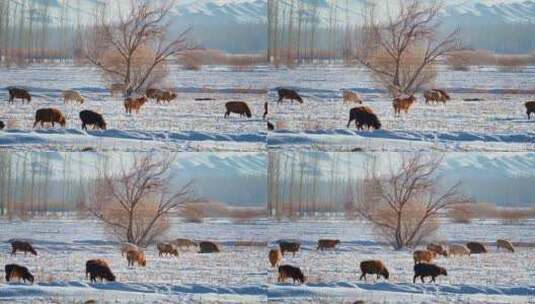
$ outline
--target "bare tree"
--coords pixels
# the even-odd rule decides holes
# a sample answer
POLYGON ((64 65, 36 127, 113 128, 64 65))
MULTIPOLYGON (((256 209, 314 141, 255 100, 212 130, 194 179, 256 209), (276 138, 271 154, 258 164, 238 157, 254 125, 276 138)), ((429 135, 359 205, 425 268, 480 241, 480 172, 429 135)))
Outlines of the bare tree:
POLYGON ((399 11, 396 16, 389 15, 385 20, 379 20, 376 13, 375 8, 371 8, 366 15, 356 56, 357 61, 369 70, 374 78, 380 83, 394 96, 402 94, 412 94, 435 79, 435 74, 433 68, 439 58, 462 49, 458 38, 459 28, 440 38, 438 32, 441 23, 437 20, 443 6, 440 1, 433 1, 429 4, 421 0, 399 0, 399 11))
POLYGON ((367 169, 368 173, 366 178, 358 184, 355 193, 359 194, 354 201, 354 209, 357 214, 372 224, 378 235, 382 237, 396 249, 416 246, 423 240, 431 236, 439 228, 438 216, 440 212, 451 206, 470 201, 460 195, 458 190, 459 183, 447 188, 441 188, 439 182, 440 178, 436 173, 442 161, 442 157, 431 156, 427 157, 418 153, 402 159, 399 169, 391 168, 387 174, 378 175, 378 167, 375 160, 370 160, 367 169))
POLYGON ((130 95, 148 85, 155 71, 161 71, 167 60, 176 57, 180 52, 195 49, 189 42, 187 36, 190 29, 180 32, 175 38, 169 39, 170 35, 168 31, 170 24, 168 17, 175 1, 166 0, 160 1, 138 0, 130 0, 128 11, 125 15, 121 12, 109 22, 103 13, 99 16, 100 20, 86 46, 86 57, 88 61, 98 67, 110 78, 125 85, 125 95, 130 95), (140 56, 143 67, 137 69, 135 65, 140 63, 140 56), (109 61, 110 55, 114 60, 109 61))
POLYGON ((149 243, 166 231, 169 227, 168 221, 170 215, 177 212, 185 203, 194 201, 191 182, 181 185, 174 184, 171 170, 174 158, 170 156, 165 156, 159 159, 151 155, 147 155, 139 158, 135 158, 131 166, 127 169, 122 169, 118 175, 101 172, 94 188, 93 195, 88 204, 87 209, 91 214, 104 223, 109 230, 121 241, 126 241, 143 246, 149 243))

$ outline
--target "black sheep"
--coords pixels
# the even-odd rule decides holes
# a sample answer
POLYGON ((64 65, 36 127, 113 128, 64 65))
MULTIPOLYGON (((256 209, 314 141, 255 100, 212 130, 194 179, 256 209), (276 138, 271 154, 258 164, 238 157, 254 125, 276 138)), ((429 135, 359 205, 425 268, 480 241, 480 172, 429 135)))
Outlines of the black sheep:
POLYGON ((355 124, 358 129, 361 130, 364 128, 362 127, 367 125, 368 129, 373 128, 377 130, 381 128, 381 124, 378 118, 374 112, 368 107, 355 107, 350 110, 350 115, 347 127, 349 127, 352 121, 355 120, 355 124))
POLYGON ((34 276, 29 272, 28 268, 15 264, 9 264, 5 265, 5 278, 7 282, 9 282, 17 277, 20 281, 21 279, 25 282, 28 281, 33 284, 34 280, 34 276))
POLYGON ((288 278, 294 279, 293 280, 294 284, 296 281, 300 283, 304 283, 306 279, 301 270, 297 267, 296 267, 289 265, 280 265, 278 269, 279 276, 278 277, 278 282, 283 282, 288 278))
POLYGON ((101 114, 88 110, 84 110, 79 113, 79 116, 82 122, 82 129, 87 130, 87 125, 93 125, 95 129, 96 127, 101 128, 99 129, 105 130, 107 126, 101 114))
POLYGON ((424 278, 427 277, 432 277, 432 282, 435 282, 435 278, 441 275, 448 276, 447 271, 445 268, 438 266, 434 264, 423 263, 419 263, 419 264, 414 265, 414 272, 413 283, 415 283, 417 278, 420 277, 422 283, 425 283, 424 278))

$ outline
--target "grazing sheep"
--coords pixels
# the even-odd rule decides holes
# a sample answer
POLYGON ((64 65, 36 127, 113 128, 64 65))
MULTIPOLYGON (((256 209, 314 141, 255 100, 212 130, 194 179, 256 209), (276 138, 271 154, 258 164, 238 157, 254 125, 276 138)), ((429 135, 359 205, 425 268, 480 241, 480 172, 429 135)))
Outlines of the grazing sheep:
POLYGON ((422 283, 425 283, 424 278, 427 277, 432 277, 432 282, 435 282, 435 278, 441 275, 448 276, 447 271, 445 268, 438 266, 434 264, 423 263, 419 263, 419 264, 414 265, 414 272, 413 283, 415 283, 417 278, 420 277, 422 283))
POLYGON ((128 263, 128 266, 132 266, 132 268, 136 262, 139 266, 145 267, 147 263, 146 258, 143 251, 139 250, 129 250, 126 255, 128 263))
POLYGON ((292 252, 294 257, 297 251, 298 252, 301 244, 297 242, 287 241, 280 241, 279 244, 280 250, 282 255, 284 256, 285 254, 285 252, 292 252))
POLYGON ((36 127, 39 122, 42 128, 43 126, 44 128, 44 123, 51 123, 53 128, 55 125, 55 123, 59 123, 62 127, 66 127, 66 121, 65 117, 61 111, 57 109, 53 108, 44 108, 36 110, 35 121, 33 127, 34 128, 36 127))
POLYGON ((350 91, 344 90, 343 93, 343 99, 344 103, 353 103, 362 104, 363 102, 361 98, 357 93, 350 91))
POLYGON ((240 101, 230 101, 232 102, 228 102, 225 104, 226 112, 224 116, 224 118, 229 117, 230 113, 236 113, 241 115, 239 116, 246 116, 249 118, 253 117, 252 116, 251 112, 247 104, 247 103, 240 101))
POLYGON ((431 263, 436 257, 436 253, 434 251, 426 250, 417 250, 413 252, 413 257, 415 264, 423 262, 431 263))
POLYGON ((220 249, 218 245, 213 242, 207 241, 203 241, 202 243, 201 241, 199 245, 200 249, 200 253, 215 253, 220 252, 220 249))
POLYGON ((178 256, 178 251, 174 244, 166 243, 157 243, 157 248, 159 252, 159 256, 167 255, 171 255, 178 256))
POLYGON ((444 245, 431 243, 432 244, 428 244, 426 249, 434 252, 438 255, 443 255, 441 256, 447 257, 448 255, 448 251, 446 247, 444 245))
POLYGON ((0 130, 3 130, 5 127, 5 123, 2 121, 0 121, 0 130))
POLYGON ((127 98, 124 102, 124 105, 126 113, 132 113, 132 110, 135 110, 137 114, 138 113, 143 105, 148 101, 147 97, 143 96, 136 98, 130 98, 132 97, 127 98))
POLYGON ((459 256, 470 255, 470 250, 466 247, 462 245, 450 245, 449 248, 449 255, 452 256, 459 256))
POLYGON ((162 90, 154 88, 148 88, 147 90, 146 88, 145 95, 146 95, 148 99, 157 99, 158 95, 163 92, 162 90))
POLYGON ((427 105, 430 101, 435 102, 441 102, 446 103, 446 101, 450 100, 450 96, 443 90, 439 89, 434 89, 424 92, 425 101, 427 105))
POLYGON ((331 249, 335 249, 338 244, 340 244, 340 240, 323 239, 319 239, 321 240, 318 240, 317 250, 331 249))
POLYGON ((277 266, 282 260, 282 255, 279 249, 271 249, 269 252, 269 260, 272 266, 273 267, 277 266))
POLYGON ((264 109, 263 120, 265 120, 268 114, 268 102, 265 102, 264 105, 264 109))
POLYGON ((16 255, 16 252, 19 251, 24 252, 25 256, 29 252, 34 255, 37 256, 37 252, 29 242, 18 240, 14 240, 10 242, 12 247, 11 255, 16 255))
POLYGON ((488 252, 486 248, 483 244, 476 242, 470 242, 466 244, 466 246, 470 251, 471 254, 479 254, 486 253, 488 252))
POLYGON ((353 120, 355 120, 355 125, 359 130, 363 130, 363 127, 367 125, 368 129, 373 128, 377 130, 381 128, 381 124, 378 118, 371 108, 363 106, 364 107, 356 107, 350 110, 350 115, 349 120, 347 125, 348 129, 353 120))
POLYGON ((169 91, 160 91, 156 96, 156 100, 159 105, 162 102, 160 101, 165 101, 169 103, 177 98, 177 94, 173 92, 169 91))
POLYGON ((77 103, 83 104, 85 100, 81 95, 80 93, 74 90, 65 90, 67 91, 63 91, 62 94, 64 101, 65 104, 69 102, 70 101, 79 102, 77 103))
POLYGON ((139 247, 136 245, 132 243, 127 242, 123 242, 121 246, 121 254, 122 256, 129 251, 140 251, 139 247))
POLYGON ((273 131, 275 130, 275 126, 271 122, 267 121, 267 125, 268 131, 273 131))
POLYGON ((528 116, 528 120, 530 120, 531 113, 535 113, 535 101, 529 101, 525 103, 526 111, 526 112, 528 116))
POLYGON ((182 248, 187 247, 185 248, 193 247, 197 247, 198 245, 197 243, 191 240, 187 239, 184 239, 178 238, 171 242, 171 243, 177 247, 182 248))
POLYGON ((293 102, 294 100, 302 104, 303 102, 303 100, 301 96, 294 90, 293 90, 281 88, 279 89, 278 90, 278 97, 279 95, 278 103, 280 103, 285 99, 287 99, 293 102))
POLYGON ((123 84, 119 83, 115 83, 110 86, 110 92, 112 97, 117 95, 119 94, 123 95, 126 90, 126 86, 123 84))
POLYGON ((93 125, 93 129, 99 128, 103 130, 106 130, 107 126, 105 121, 104 120, 102 115, 93 111, 89 110, 84 110, 79 113, 79 116, 82 122, 82 129, 87 130, 87 125, 93 125))
POLYGON ((306 281, 306 279, 301 270, 297 267, 296 267, 289 265, 280 265, 278 269, 278 282, 285 282, 287 278, 289 278, 293 279, 294 284, 296 281, 302 284, 306 281))
POLYGON ((6 265, 5 266, 5 276, 6 282, 10 282, 14 279, 23 280, 26 284, 26 281, 29 281, 32 285, 34 281, 34 277, 26 267, 15 264, 8 264, 6 265))
POLYGON ((359 279, 360 280, 365 279, 366 281, 366 275, 369 274, 373 274, 377 275, 377 279, 379 279, 382 275, 384 279, 388 280, 389 278, 389 272, 388 270, 382 261, 378 260, 365 260, 367 261, 362 261, 360 264, 361 275, 359 279))
POLYGON ((86 261, 86 279, 89 273, 91 283, 95 283, 99 277, 101 281, 106 280, 113 283, 116 279, 115 275, 113 274, 106 261, 102 259, 95 259, 86 261))
POLYGON ((511 252, 515 252, 514 246, 513 245, 510 241, 501 239, 498 239, 496 243, 497 243, 497 249, 504 248, 511 252))
POLYGON ((393 102, 393 106, 395 111, 396 116, 397 115, 401 114, 402 109, 407 114, 410 108, 416 101, 416 96, 412 95, 408 97, 399 97, 395 98, 393 102))
POLYGON ((15 99, 21 99, 23 104, 25 100, 28 103, 30 103, 32 98, 28 91, 24 89, 18 88, 8 88, 9 95, 9 99, 8 103, 14 103, 15 99))

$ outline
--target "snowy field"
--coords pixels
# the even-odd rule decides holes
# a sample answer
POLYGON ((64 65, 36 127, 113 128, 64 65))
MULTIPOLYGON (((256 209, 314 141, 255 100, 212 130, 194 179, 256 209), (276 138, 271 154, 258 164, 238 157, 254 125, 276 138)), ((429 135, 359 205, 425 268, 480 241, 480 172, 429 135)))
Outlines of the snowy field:
POLYGON ((418 100, 407 115, 395 116, 389 96, 374 83, 363 69, 338 66, 304 67, 294 70, 285 70, 273 71, 273 81, 268 97, 270 104, 270 118, 278 130, 270 135, 268 141, 271 148, 278 149, 307 148, 336 151, 361 150, 387 150, 402 151, 424 149, 434 149, 446 151, 518 151, 535 149, 535 120, 528 120, 524 103, 529 100, 535 100, 535 67, 531 67, 522 72, 512 73, 501 71, 494 68, 476 68, 469 72, 455 72, 440 66, 438 78, 433 86, 446 89, 453 98, 445 106, 441 104, 426 105, 422 93, 417 94, 418 100), (383 126, 382 130, 375 132, 357 132, 354 123, 347 129, 349 110, 356 105, 343 104, 342 90, 351 90, 359 93, 364 98, 364 105, 371 107, 377 114, 383 126), (304 98, 303 104, 285 102, 281 104, 276 104, 277 96, 276 91, 277 87, 288 87, 296 89, 304 98), (478 97, 483 101, 464 101, 478 97))
POLYGON ((212 220, 201 224, 185 223, 174 223, 168 238, 182 237, 201 240, 207 239, 222 243, 223 251, 218 254, 199 254, 192 251, 181 252, 178 258, 158 257, 154 246, 147 248, 148 264, 146 268, 128 268, 125 259, 121 257, 117 243, 107 237, 98 224, 92 221, 68 218, 46 220, 38 219, 28 222, 0 222, 3 228, 0 232, 0 264, 15 262, 26 265, 36 275, 37 281, 33 286, 16 283, 6 283, 0 269, 0 302, 27 302, 40 303, 96 300, 100 301, 144 303, 157 302, 210 303, 256 303, 260 302, 287 303, 350 303, 361 299, 368 303, 533 303, 535 299, 535 248, 527 246, 535 243, 535 220, 517 224, 505 224, 493 221, 477 221, 472 224, 458 224, 444 223, 435 240, 451 243, 462 243, 473 240, 488 243, 490 254, 469 257, 439 258, 436 263, 447 268, 450 276, 438 278, 437 284, 412 284, 412 257, 409 251, 397 252, 377 241, 368 225, 358 221, 319 219, 294 222, 270 220, 259 220, 244 225, 212 220), (310 282, 300 286, 290 283, 276 283, 276 270, 269 268, 266 247, 236 247, 236 241, 268 241, 271 248, 280 239, 297 239, 303 243, 302 250, 294 256, 286 256, 283 262, 301 267, 310 282), (84 277, 85 260, 98 257, 107 259, 119 282, 90 284, 84 277), (358 265, 363 259, 382 259, 392 273, 389 281, 359 281, 358 265), (25 238, 33 241, 39 253, 39 257, 9 256, 8 239, 25 238), (321 238, 338 238, 343 242, 335 252, 316 252, 316 241, 321 238), (506 238, 516 242, 523 242, 524 246, 517 246, 517 253, 497 252, 494 243, 497 238, 506 238))
POLYGON ((302 244, 302 250, 294 256, 286 256, 283 262, 300 267, 309 279, 307 284, 300 286, 290 284, 276 284, 276 271, 269 271, 268 280, 268 298, 275 303, 295 303, 304 302, 327 303, 352 303, 359 300, 369 303, 534 303, 535 297, 535 247, 518 247, 516 253, 496 252, 495 239, 502 238, 535 244, 535 221, 514 225, 506 225, 499 222, 483 221, 467 225, 448 223, 442 226, 435 240, 450 243, 464 243, 468 241, 478 241, 489 244, 490 254, 476 256, 448 258, 439 258, 435 263, 448 269, 448 276, 437 278, 437 284, 412 284, 413 264, 411 251, 396 252, 377 240, 366 223, 355 221, 342 221, 326 220, 308 220, 290 223, 286 222, 274 223, 269 226, 270 246, 275 247, 275 241, 281 239, 298 239, 302 244), (360 275, 359 262, 368 259, 381 259, 390 270, 390 281, 374 281, 369 277, 368 282, 358 280, 360 275), (336 251, 316 252, 316 241, 321 238, 341 239, 341 244, 336 251))
POLYGON ((163 87, 176 89, 178 95, 177 99, 168 104, 159 105, 152 101, 144 105, 139 114, 125 114, 122 97, 111 97, 108 89, 109 85, 103 82, 98 71, 89 67, 78 67, 71 65, 33 65, 26 68, 0 69, 0 119, 6 123, 8 129, 0 133, 0 145, 3 149, 48 151, 52 150, 67 151, 93 150, 130 151, 162 150, 195 151, 250 151, 263 149, 266 141, 266 126, 262 118, 264 107, 266 86, 255 80, 256 69, 239 72, 225 67, 207 67, 200 71, 182 71, 176 66, 172 66, 168 82, 163 87), (45 129, 32 129, 36 109, 44 107, 54 107, 60 109, 67 117, 67 128, 45 129), (108 125, 108 131, 82 131, 78 112, 87 109, 102 113, 108 125), (253 118, 241 118, 233 113, 230 118, 223 118, 226 102, 235 100, 246 101, 249 105, 253 114, 253 118), (22 104, 19 100, 14 104, 8 105, 8 92, 4 89, 11 86, 27 88, 33 97, 31 104, 22 104), (67 89, 78 90, 87 101, 82 105, 72 103, 65 105, 61 97, 61 92, 67 89), (216 100, 202 101, 195 101, 199 98, 210 98, 216 100))
POLYGON ((84 302, 90 300, 113 302, 148 303, 155 302, 180 303, 207 303, 211 302, 246 303, 265 302, 266 292, 266 267, 267 263, 265 247, 234 247, 236 241, 266 241, 265 226, 263 222, 239 225, 218 221, 213 221, 201 224, 191 224, 175 223, 168 234, 169 238, 185 238, 214 241, 222 245, 222 252, 217 254, 199 254, 193 250, 180 252, 179 257, 159 257, 155 246, 150 246, 147 250, 147 268, 128 268, 126 259, 121 256, 118 244, 109 238, 97 223, 89 220, 65 219, 56 219, 12 223, 0 222, 3 228, 0 232, 0 262, 2 266, 0 286, 0 301, 46 303, 84 302), (117 282, 91 284, 85 277, 85 261, 94 258, 103 258, 109 261, 110 266, 117 278, 117 282), (7 285, 4 279, 3 264, 16 263, 26 265, 36 277, 36 283, 31 286, 15 283, 7 285), (38 257, 25 257, 22 253, 14 257, 9 256, 10 246, 6 241, 12 238, 20 238, 31 239, 36 246, 38 257))

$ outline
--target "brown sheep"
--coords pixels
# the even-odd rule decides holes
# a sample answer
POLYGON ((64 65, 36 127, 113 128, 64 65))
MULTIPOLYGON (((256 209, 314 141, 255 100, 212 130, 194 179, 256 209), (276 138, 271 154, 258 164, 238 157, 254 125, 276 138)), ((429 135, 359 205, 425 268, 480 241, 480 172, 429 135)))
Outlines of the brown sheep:
POLYGON ((126 255, 128 263, 128 266, 132 266, 132 268, 136 262, 139 266, 145 267, 147 263, 146 258, 143 251, 139 250, 129 250, 126 255))
POLYGON ((375 114, 371 108, 363 106, 360 107, 356 107, 350 110, 350 115, 349 120, 347 125, 348 129, 353 120, 355 120, 355 124, 358 130, 362 130, 365 125, 368 129, 373 128, 377 130, 381 128, 381 124, 378 118, 375 114))
POLYGON ((419 263, 419 264, 414 265, 414 272, 413 283, 415 283, 417 278, 420 277, 422 283, 425 283, 424 278, 427 277, 432 277, 432 282, 435 282, 435 278, 441 275, 448 276, 447 271, 445 268, 438 266, 434 264, 423 263, 419 263))
POLYGON ((303 102, 303 100, 301 96, 294 90, 281 88, 282 89, 278 89, 278 94, 279 96, 278 103, 280 103, 285 99, 287 99, 293 102, 295 100, 300 103, 302 104, 303 102))
POLYGON ((498 239, 496 243, 497 243, 497 249, 504 248, 511 252, 515 252, 514 246, 513 245, 510 241, 501 239, 498 239))
POLYGON ((363 102, 361 98, 357 93, 350 91, 344 90, 343 93, 343 97, 344 103, 353 103, 362 104, 363 102))
POLYGON ((189 247, 197 247, 198 245, 197 243, 191 240, 187 239, 184 239, 178 238, 171 242, 171 243, 180 248, 189 247))
POLYGON ((156 100, 158 104, 162 101, 171 102, 171 101, 176 99, 177 98, 177 94, 173 92, 169 91, 162 91, 156 96, 156 100))
POLYGON ((431 244, 428 245, 426 249, 434 252, 438 255, 443 255, 441 256, 447 257, 448 255, 448 251, 446 247, 444 245, 431 243, 431 244))
POLYGON ((174 244, 166 243, 157 243, 157 248, 159 252, 159 256, 167 255, 171 255, 178 256, 178 251, 174 244))
POLYGON ((285 282, 287 278, 292 278, 294 283, 297 281, 298 282, 302 284, 305 283, 306 279, 301 270, 297 267, 296 267, 289 265, 280 265, 278 269, 278 282, 285 282))
POLYGON ((294 257, 297 251, 298 252, 300 248, 300 243, 291 241, 280 241, 279 244, 280 250, 282 255, 284 256, 285 254, 285 252, 292 252, 294 257))
POLYGON ((246 102, 238 101, 230 101, 232 102, 228 102, 225 104, 226 112, 224 116, 224 118, 229 117, 230 113, 236 113, 241 115, 239 116, 246 116, 251 119, 252 115, 249 107, 246 102))
POLYGON ((323 239, 319 239, 321 240, 318 240, 317 250, 331 249, 335 249, 338 244, 340 244, 340 240, 323 239))
POLYGON ((459 256, 470 255, 470 250, 466 247, 462 245, 450 245, 449 248, 449 255, 452 256, 459 256))
POLYGON ((471 254, 479 254, 486 253, 488 252, 486 248, 483 244, 476 242, 470 242, 466 244, 466 246, 470 251, 471 254))
POLYGON ((116 280, 115 276, 110 269, 107 262, 102 259, 95 259, 86 261, 86 278, 90 275, 90 281, 94 284, 99 277, 101 281, 106 280, 112 282, 116 280))
POLYGON ((199 243, 200 251, 200 253, 216 253, 221 251, 218 245, 212 242, 208 241, 204 241, 199 243))
POLYGON ((25 100, 29 103, 31 102, 32 98, 28 91, 24 89, 18 88, 8 88, 9 95, 9 99, 8 103, 14 103, 15 99, 21 99, 23 104, 25 100))
POLYGON ((37 256, 37 252, 29 242, 18 240, 14 240, 10 242, 12 247, 11 255, 16 255, 16 252, 19 251, 24 252, 25 255, 29 252, 33 255, 37 256))
POLYGON ((273 267, 277 266, 282 260, 282 255, 279 249, 271 249, 269 252, 269 260, 272 266, 273 267))
POLYGON ((379 279, 381 275, 382 276, 387 280, 389 279, 389 272, 388 270, 382 261, 378 260, 365 260, 367 261, 362 261, 360 264, 361 275, 359 279, 360 280, 364 279, 365 281, 366 279, 366 275, 369 274, 373 274, 377 275, 377 279, 379 279))
POLYGON ((83 104, 85 100, 81 95, 80 93, 74 90, 65 90, 67 91, 63 91, 62 94, 64 101, 65 104, 69 102, 70 101, 79 102, 77 103, 83 104))
POLYGON ((415 264, 423 262, 431 263, 436 257, 436 253, 434 251, 426 250, 416 250, 415 252, 414 250, 413 256, 414 262, 415 264))
POLYGON ((132 110, 135 110, 137 114, 138 113, 143 105, 148 101, 147 97, 143 96, 136 98, 130 98, 132 97, 127 98, 124 102, 124 105, 126 113, 132 113, 132 110))
POLYGON ((44 128, 44 123, 51 123, 52 127, 54 127, 55 123, 59 123, 62 127, 66 127, 66 121, 65 117, 61 111, 57 109, 53 108, 44 108, 36 110, 35 121, 33 127, 34 128, 36 127, 39 122, 42 128, 43 126, 44 128))
POLYGON ((26 267, 15 264, 8 264, 6 265, 5 266, 5 276, 6 282, 10 282, 14 279, 23 280, 24 282, 29 281, 32 285, 34 281, 34 277, 26 267))
POLYGON ((530 120, 531 113, 535 113, 535 101, 529 101, 525 103, 526 111, 526 112, 528 116, 528 120, 530 120))
POLYGON ((407 114, 410 108, 416 101, 416 96, 412 95, 408 97, 399 97, 395 98, 393 102, 393 106, 395 111, 396 116, 397 115, 401 114, 402 109, 407 114))

